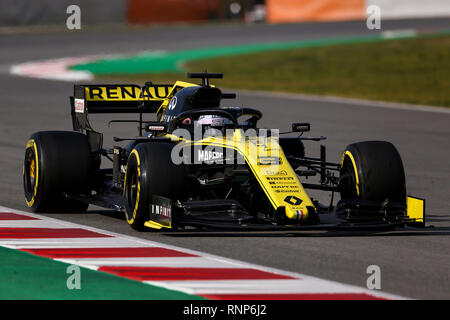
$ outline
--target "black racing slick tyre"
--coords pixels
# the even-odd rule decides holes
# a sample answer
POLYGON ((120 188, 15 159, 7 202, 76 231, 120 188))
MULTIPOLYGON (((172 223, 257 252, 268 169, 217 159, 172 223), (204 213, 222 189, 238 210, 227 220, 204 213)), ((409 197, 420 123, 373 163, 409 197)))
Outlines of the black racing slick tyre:
POLYGON ((406 203, 406 191, 404 167, 399 153, 392 143, 383 141, 369 141, 351 144, 347 147, 342 156, 341 165, 340 180, 339 184, 341 199, 354 200, 385 201, 400 203, 406 203))
POLYGON ((55 131, 35 132, 27 142, 23 170, 23 178, 24 190, 26 202, 33 212, 85 212, 89 205, 66 197, 67 194, 80 194, 88 192, 89 180, 92 165, 92 161, 89 144, 85 135, 75 132, 55 131))
POLYGON ((153 194, 171 199, 176 199, 182 195, 185 186, 186 176, 186 170, 184 164, 178 165, 174 164, 171 159, 172 144, 168 143, 150 142, 152 143, 140 143, 131 151, 128 160, 124 184, 124 199, 126 220, 133 229, 140 231, 144 230, 144 223, 150 219, 150 206, 153 194))

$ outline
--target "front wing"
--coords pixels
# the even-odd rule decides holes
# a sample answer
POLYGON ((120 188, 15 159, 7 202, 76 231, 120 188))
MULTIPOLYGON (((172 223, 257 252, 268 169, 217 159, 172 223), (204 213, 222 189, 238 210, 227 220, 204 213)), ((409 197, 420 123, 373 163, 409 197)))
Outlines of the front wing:
MULTIPOLYGON (((184 229, 188 227, 226 230, 255 231, 278 230, 283 231, 334 230, 341 230, 345 231, 352 230, 390 230, 407 226, 425 228, 425 200, 408 195, 406 215, 387 216, 374 215, 372 219, 345 219, 336 214, 338 206, 325 213, 320 214, 320 220, 305 222, 294 221, 282 216, 273 221, 266 221, 256 218, 248 213, 236 200, 214 200, 194 201, 182 203, 172 201, 164 197, 152 196, 153 203, 150 207, 150 219, 144 224, 151 229, 184 229)), ((361 215, 370 211, 360 211, 361 215)))

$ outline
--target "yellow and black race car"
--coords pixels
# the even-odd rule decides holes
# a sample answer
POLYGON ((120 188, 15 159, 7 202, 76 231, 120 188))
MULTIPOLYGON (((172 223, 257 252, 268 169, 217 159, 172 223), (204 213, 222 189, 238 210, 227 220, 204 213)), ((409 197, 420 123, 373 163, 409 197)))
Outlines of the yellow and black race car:
POLYGON ((26 203, 35 212, 83 212, 92 204, 124 212, 128 224, 135 229, 176 229, 188 227, 253 230, 280 229, 362 229, 402 227, 406 225, 425 226, 425 201, 406 194, 404 169, 399 153, 391 143, 382 141, 370 141, 351 144, 344 151, 340 163, 327 163, 325 146, 321 146, 319 158, 305 156, 303 140, 321 140, 325 137, 309 138, 302 135, 310 129, 309 123, 293 123, 291 133, 299 133, 294 137, 272 130, 259 128, 257 124, 262 116, 261 112, 252 108, 224 106, 226 99, 234 98, 235 94, 225 93, 209 84, 210 78, 222 78, 222 74, 204 73, 190 73, 188 77, 202 79, 202 85, 178 81, 172 85, 161 85, 148 82, 143 86, 133 85, 74 85, 74 96, 70 97, 73 131, 49 131, 33 133, 26 146, 23 175, 26 203), (109 149, 103 147, 103 135, 92 128, 87 115, 95 113, 135 113, 140 117, 136 120, 114 120, 110 122, 137 122, 139 133, 136 138, 114 137, 116 144, 124 144, 109 149), (307 189, 322 190, 331 193, 331 204, 324 205, 308 196, 307 189), (156 113, 157 119, 153 121, 144 120, 143 114, 156 113), (307 177, 316 176, 317 183, 305 183, 307 177), (107 168, 101 165, 103 158, 113 163, 107 168), (340 194, 340 200, 334 205, 334 193, 340 194))

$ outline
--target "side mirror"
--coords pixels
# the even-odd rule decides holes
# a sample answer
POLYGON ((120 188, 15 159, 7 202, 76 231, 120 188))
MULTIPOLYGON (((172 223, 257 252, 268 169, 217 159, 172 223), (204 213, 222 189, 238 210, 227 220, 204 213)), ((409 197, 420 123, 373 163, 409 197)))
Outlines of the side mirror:
POLYGON ((295 132, 306 132, 310 131, 310 123, 293 123, 292 126, 292 131, 295 132))
POLYGON ((145 130, 148 132, 155 132, 153 133, 161 132, 165 132, 168 130, 168 126, 166 123, 156 122, 146 122, 145 126, 145 130))

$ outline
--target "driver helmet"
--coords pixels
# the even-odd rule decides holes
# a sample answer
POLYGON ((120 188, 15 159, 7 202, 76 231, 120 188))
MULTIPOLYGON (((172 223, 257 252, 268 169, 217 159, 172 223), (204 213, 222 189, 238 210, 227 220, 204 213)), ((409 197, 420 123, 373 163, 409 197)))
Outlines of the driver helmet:
POLYGON ((232 124, 232 120, 216 115, 201 115, 195 123, 198 125, 205 125, 213 127, 222 127, 225 125, 232 124))

